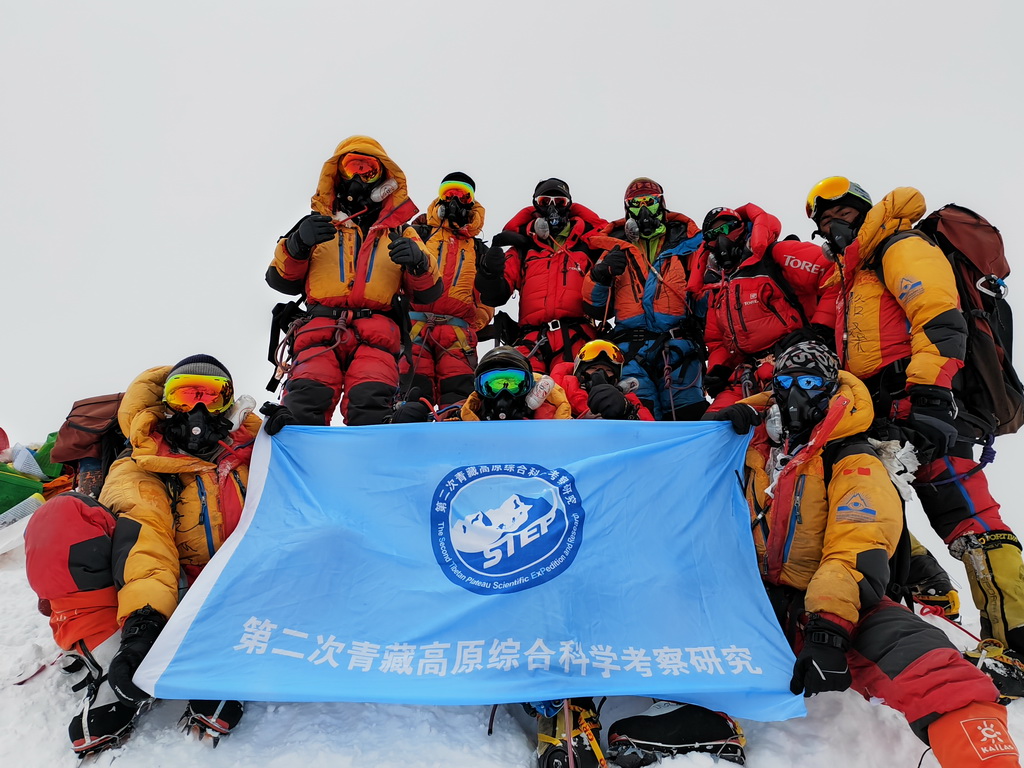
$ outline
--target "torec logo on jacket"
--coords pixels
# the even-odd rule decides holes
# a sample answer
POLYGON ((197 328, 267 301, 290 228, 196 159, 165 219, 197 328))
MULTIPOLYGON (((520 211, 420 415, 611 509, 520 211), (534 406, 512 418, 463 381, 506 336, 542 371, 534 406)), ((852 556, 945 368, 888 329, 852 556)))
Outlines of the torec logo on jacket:
POLYGON ((480 594, 512 593, 538 586, 557 576, 571 565, 582 543, 585 515, 574 478, 565 470, 525 464, 515 465, 465 465, 452 471, 438 484, 432 500, 431 524, 433 549, 437 563, 450 581, 470 591, 480 594))

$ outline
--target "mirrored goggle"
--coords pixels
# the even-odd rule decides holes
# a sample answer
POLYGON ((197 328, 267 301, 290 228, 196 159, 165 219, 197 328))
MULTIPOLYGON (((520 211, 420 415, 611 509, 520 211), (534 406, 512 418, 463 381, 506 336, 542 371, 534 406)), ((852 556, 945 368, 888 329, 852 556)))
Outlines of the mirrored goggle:
POLYGON ((200 404, 204 404, 210 413, 220 413, 225 411, 233 404, 233 390, 230 380, 222 377, 193 374, 181 374, 168 378, 164 388, 164 401, 170 409, 180 412, 188 412, 200 404))
POLYGON ((518 369, 498 369, 485 372, 476 378, 476 390, 481 396, 489 398, 497 397, 501 392, 506 391, 515 396, 525 395, 533 386, 533 375, 518 369))
POLYGON ((580 351, 578 358, 580 362, 590 362, 596 360, 603 354, 615 364, 622 364, 624 361, 624 357, 620 349, 613 343, 601 340, 586 343, 580 351))
POLYGON ((719 236, 724 235, 728 236, 743 228, 743 222, 736 220, 730 220, 722 223, 717 226, 708 229, 704 231, 703 235, 705 242, 714 242, 719 236))
POLYGON ((469 186, 459 182, 449 182, 442 185, 439 190, 439 197, 446 200, 451 199, 456 199, 466 203, 472 203, 474 198, 474 191, 469 186))
POLYGON ((340 160, 340 171, 345 180, 357 177, 368 183, 376 181, 382 176, 382 168, 378 159, 371 156, 349 153, 340 160))
POLYGON ((835 201, 851 192, 851 183, 848 178, 840 176, 833 176, 820 181, 812 188, 807 197, 805 209, 807 217, 814 219, 818 212, 821 203, 835 201))
POLYGON ((567 207, 570 203, 570 198, 563 196, 539 196, 535 198, 535 203, 540 207, 546 207, 553 204, 556 207, 567 207))
POLYGON ((825 387, 825 380, 823 376, 805 374, 796 376, 790 375, 778 375, 774 379, 776 389, 789 390, 795 385, 800 389, 805 390, 823 390, 825 387))
POLYGON ((661 198, 657 196, 641 196, 627 200, 627 207, 635 212, 642 208, 657 208, 661 203, 661 198))

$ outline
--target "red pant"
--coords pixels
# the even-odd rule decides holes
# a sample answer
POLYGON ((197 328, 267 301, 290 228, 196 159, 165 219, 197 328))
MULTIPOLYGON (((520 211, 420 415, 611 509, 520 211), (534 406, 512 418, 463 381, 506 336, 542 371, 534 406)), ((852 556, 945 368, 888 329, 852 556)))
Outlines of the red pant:
POLYGON ((399 384, 398 357, 400 346, 400 332, 395 322, 381 313, 345 322, 329 317, 313 317, 296 331, 292 348, 294 361, 282 397, 282 404, 289 408, 300 424, 329 425, 335 408, 341 401, 341 413, 347 425, 381 424, 390 415, 399 384))
POLYGON ((400 361, 403 394, 407 394, 411 387, 420 388, 420 396, 440 405, 450 405, 465 400, 473 390, 474 371, 477 364, 477 334, 470 329, 444 324, 425 327, 413 341, 411 365, 404 356, 400 361))
POLYGON ((1001 518, 999 505, 990 494, 987 479, 982 469, 968 476, 963 476, 979 464, 972 459, 959 456, 949 456, 931 462, 919 468, 914 487, 924 510, 936 532, 947 545, 958 537, 967 533, 981 534, 993 531, 1011 531, 1010 527, 1001 518), (957 476, 962 476, 954 482, 941 483, 957 476), (940 484, 932 485, 937 480, 940 484))
POLYGON ((515 347, 529 358, 534 371, 540 373, 549 373, 554 366, 563 361, 572 362, 584 344, 597 337, 597 329, 591 325, 578 322, 562 325, 558 330, 535 330, 526 332, 515 347), (543 333, 546 340, 538 346, 543 333))

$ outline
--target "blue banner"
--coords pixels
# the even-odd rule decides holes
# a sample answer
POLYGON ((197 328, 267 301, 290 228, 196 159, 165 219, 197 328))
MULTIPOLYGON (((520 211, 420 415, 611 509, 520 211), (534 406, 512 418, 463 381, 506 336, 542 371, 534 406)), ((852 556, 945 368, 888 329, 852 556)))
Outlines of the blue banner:
POLYGON ((445 705, 514 702, 582 695, 642 695, 691 702, 749 719, 779 720, 804 714, 803 701, 787 690, 794 660, 761 587, 740 479, 747 440, 726 424, 582 420, 423 424, 351 428, 289 427, 273 438, 259 434, 242 523, 184 598, 134 680, 157 697, 277 701, 355 701, 445 705))

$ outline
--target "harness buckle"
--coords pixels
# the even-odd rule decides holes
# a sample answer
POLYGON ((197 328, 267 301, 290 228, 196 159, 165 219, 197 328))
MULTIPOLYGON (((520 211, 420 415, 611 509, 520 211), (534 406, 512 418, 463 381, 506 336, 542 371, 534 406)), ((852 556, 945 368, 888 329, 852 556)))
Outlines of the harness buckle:
POLYGON ((556 331, 561 330, 562 325, 559 319, 556 319, 545 324, 549 331, 556 331))

